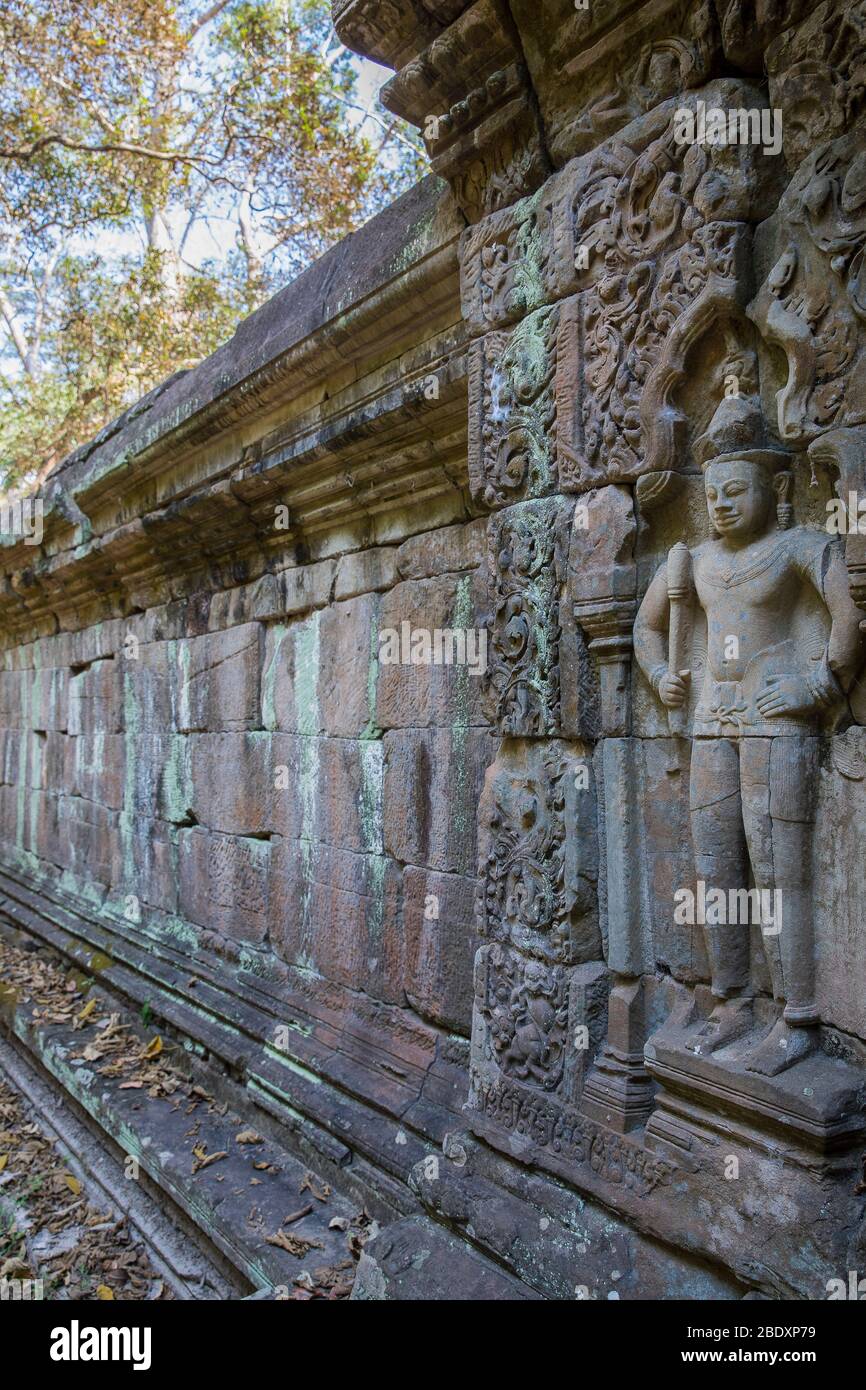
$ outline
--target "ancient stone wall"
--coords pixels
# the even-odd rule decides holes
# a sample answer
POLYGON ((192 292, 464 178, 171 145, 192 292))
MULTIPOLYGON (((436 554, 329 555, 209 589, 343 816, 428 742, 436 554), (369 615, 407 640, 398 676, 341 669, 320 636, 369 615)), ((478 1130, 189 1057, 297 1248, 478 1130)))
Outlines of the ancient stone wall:
POLYGON ((5 551, 2 818, 5 912, 48 941, 103 951, 119 985, 242 1078, 248 1096, 391 1223, 365 1255, 356 1297, 447 1297, 448 1262, 413 1258, 444 1240, 468 1292, 507 1271, 527 1297, 817 1297, 864 1262, 862 1171, 866 1091, 864 881, 863 541, 856 525, 830 526, 840 497, 850 521, 866 491, 863 256, 866 245, 866 12, 861 4, 475 0, 339 0, 334 18, 344 43, 396 69, 385 103, 422 128, 439 182, 430 179, 276 297, 216 356, 147 399, 54 475, 43 545, 5 551), (412 635, 464 634, 462 658, 440 663, 412 635), (486 673, 469 656, 483 634, 486 673))
MULTIPOLYGON (((709 1256, 738 1280, 784 1296, 817 1297, 859 1249, 864 1043, 861 855, 863 737, 860 537, 829 526, 833 497, 862 494, 863 436, 863 10, 859 4, 562 3, 428 6, 436 32, 416 33, 414 56, 390 46, 393 30, 376 6, 337 6, 346 41, 397 66, 385 102, 418 123, 469 224, 460 241, 461 298, 469 342, 468 476, 475 505, 491 513, 487 533, 490 634, 487 712, 500 740, 481 798, 475 999, 468 1126, 484 1142, 471 1150, 471 1178, 415 1175, 429 1209, 450 1217, 475 1180, 503 1181, 490 1149, 574 1184, 652 1235, 709 1256)), ((587 1274, 574 1282, 599 1289, 597 1254, 587 1274)))
POLYGON ((150 396, 58 472, 49 484, 42 547, 7 550, 2 685, 2 859, 17 910, 48 916, 43 931, 97 949, 140 999, 231 1066, 301 1134, 323 1124, 329 1160, 347 1158, 342 1130, 382 1168, 367 1202, 393 1212, 387 1180, 400 1180, 463 1102, 471 1025, 477 801, 490 753, 479 666, 380 662, 381 637, 402 626, 462 633, 484 620, 484 522, 474 518, 465 482, 465 343, 459 315, 456 239, 461 224, 434 178, 329 256, 246 323, 219 355, 150 396))

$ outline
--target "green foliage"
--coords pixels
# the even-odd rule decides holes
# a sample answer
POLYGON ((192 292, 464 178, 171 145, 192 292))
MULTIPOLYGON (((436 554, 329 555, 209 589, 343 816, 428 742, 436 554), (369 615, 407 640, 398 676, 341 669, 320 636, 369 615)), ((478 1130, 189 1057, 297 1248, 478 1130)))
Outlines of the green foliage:
POLYGON ((66 454, 170 374, 199 360, 230 335, 240 318, 425 171, 417 136, 385 112, 357 113, 356 68, 331 31, 329 0, 0 0, 0 317, 8 337, 0 359, 0 488, 31 486, 66 454))

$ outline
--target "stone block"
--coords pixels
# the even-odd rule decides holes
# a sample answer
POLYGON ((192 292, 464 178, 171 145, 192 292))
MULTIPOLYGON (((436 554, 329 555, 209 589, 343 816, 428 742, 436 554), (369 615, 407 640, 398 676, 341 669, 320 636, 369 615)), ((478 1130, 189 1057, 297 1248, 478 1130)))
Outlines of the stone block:
POLYGON ((244 733, 202 733, 189 736, 191 809, 198 824, 225 834, 257 835, 275 832, 290 833, 297 815, 288 809, 296 803, 298 755, 295 746, 297 740, 290 736, 256 731, 244 733), (275 785, 276 780, 289 784, 277 792, 275 785), (281 767, 288 769, 284 775, 278 771, 281 767))
POLYGON ((2 785, 0 789, 0 838, 12 854, 19 840, 19 825, 23 833, 23 815, 26 808, 26 800, 24 792, 18 786, 2 785))
POLYGON ((379 547, 342 556, 338 562, 334 590, 334 600, 348 599, 364 593, 386 590, 396 582, 398 577, 397 564, 398 549, 394 547, 379 547))
POLYGON ((357 737, 374 726, 377 670, 377 614, 379 599, 368 594, 333 604, 322 613, 319 629, 319 661, 317 687, 317 705, 324 730, 331 735, 357 737))
POLYGON ((66 731, 68 724, 68 712, 70 675, 68 669, 58 668, 36 670, 32 676, 30 720, 32 729, 43 731, 66 731))
POLYGON ((73 876, 76 893, 82 894, 93 881, 105 886, 111 882, 113 865, 117 847, 118 813, 94 801, 64 794, 59 798, 58 817, 58 841, 60 849, 60 863, 73 876))
POLYGON ((12 786, 17 784, 22 763, 21 753, 22 745, 22 735, 18 730, 5 728, 0 730, 0 782, 12 786))
POLYGON ((494 755, 495 745, 489 732, 460 727, 453 729, 411 729, 391 731, 384 736, 385 758, 383 817, 385 850, 403 863, 435 869, 445 873, 474 873, 476 861, 477 806, 486 770, 494 755))
POLYGON ((379 616, 378 645, 379 668, 376 698, 376 724, 382 729, 483 724, 482 691, 487 654, 485 621, 487 590, 484 578, 476 573, 459 576, 448 575, 424 580, 407 580, 383 595, 379 616))
POLYGON ((60 817, 61 794, 48 791, 31 791, 28 798, 25 837, 26 846, 44 864, 58 867, 62 862, 61 838, 63 834, 60 817))
POLYGON ((397 550, 397 569, 402 579, 423 579, 446 573, 458 573, 476 568, 484 562, 486 551, 486 520, 481 518, 465 524, 449 526, 421 533, 406 540, 397 550))
POLYGON ((71 740, 64 750, 69 779, 67 788, 74 795, 98 802, 104 806, 117 810, 124 806, 126 738, 123 734, 85 734, 71 740))
POLYGON ((262 621, 286 619, 328 604, 334 580, 334 562, 330 560, 315 564, 300 566, 275 573, 268 573, 245 590, 245 607, 248 618, 262 621))
POLYGON ((403 1003, 403 936, 401 910, 402 876, 398 867, 386 856, 357 853, 313 841, 275 841, 269 902, 270 938, 278 954, 288 963, 308 969, 351 990, 363 990, 374 999, 403 1003))
POLYGON ((23 707, 25 674, 17 670, 0 671, 0 725, 7 728, 20 728, 23 722, 23 707))
POLYGON ((121 659, 102 659, 95 661, 85 670, 71 677, 69 683, 69 703, 68 730, 70 734, 111 734, 121 732, 124 726, 123 688, 124 666, 121 659))
POLYGON ((113 893, 121 897, 120 909, 133 921, 138 921, 147 907, 173 914, 178 910, 178 858, 177 831, 166 823, 139 815, 121 812, 118 824, 117 846, 112 874, 113 893))
POLYGON ((290 568, 280 572, 281 598, 283 606, 281 616, 292 617, 315 608, 323 607, 329 603, 334 579, 334 562, 329 559, 314 564, 290 568))
POLYGON ((177 726, 180 731, 230 731, 256 728, 259 723, 260 676, 262 656, 262 627, 255 622, 221 632, 208 633, 181 643, 179 654, 181 669, 178 703, 177 726))
POLYGON ((325 733, 352 738, 372 730, 376 683, 376 596, 366 595, 339 603, 306 619, 270 626, 266 634, 262 690, 262 721, 265 728, 301 734, 325 733))
POLYGON ((179 906, 182 915, 191 921, 238 941, 261 943, 265 939, 268 923, 268 897, 271 844, 267 840, 211 833, 201 827, 178 830, 179 906))
POLYGON ((420 1016, 450 1031, 468 1036, 471 1030, 472 1008, 472 967, 478 943, 474 919, 475 879, 465 876, 438 873, 411 866, 404 871, 403 886, 405 945, 405 988, 407 999, 420 1016))

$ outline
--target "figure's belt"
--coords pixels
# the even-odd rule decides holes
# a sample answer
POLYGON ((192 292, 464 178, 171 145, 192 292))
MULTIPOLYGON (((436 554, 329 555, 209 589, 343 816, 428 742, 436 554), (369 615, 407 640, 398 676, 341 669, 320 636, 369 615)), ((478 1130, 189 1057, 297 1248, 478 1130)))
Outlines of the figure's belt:
POLYGON ((701 719, 702 710, 696 711, 696 720, 717 725, 719 733, 723 733, 723 726, 728 723, 735 729, 737 734, 742 734, 744 729, 744 718, 749 712, 749 704, 743 696, 741 684, 737 682, 713 682, 712 693, 707 709, 705 719, 701 719))

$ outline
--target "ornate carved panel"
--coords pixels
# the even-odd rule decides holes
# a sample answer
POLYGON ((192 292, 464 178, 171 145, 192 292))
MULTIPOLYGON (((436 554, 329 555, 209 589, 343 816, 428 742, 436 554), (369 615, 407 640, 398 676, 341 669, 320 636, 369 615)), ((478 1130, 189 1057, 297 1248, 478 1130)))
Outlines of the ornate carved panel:
POLYGON ((537 188, 550 171, 538 117, 509 12, 501 0, 475 0, 416 57, 404 65, 383 91, 383 105, 421 128, 434 171, 450 181, 458 204, 471 222, 537 188))
POLYGON ((470 346, 469 387, 470 400, 469 477, 475 499, 490 508, 546 495, 558 490, 558 464, 556 454, 556 378, 560 310, 557 306, 527 315, 511 333, 495 331, 470 346))
POLYGON ((578 5, 572 0, 555 0, 545 8, 545 23, 539 26, 532 0, 514 0, 513 9, 524 38, 527 60, 538 96, 553 162, 560 167, 570 156, 598 147, 635 118, 677 93, 695 88, 710 78, 719 47, 718 27, 711 0, 656 0, 649 4, 637 0, 624 4, 614 0, 596 0, 578 5))
POLYGON ((567 544, 567 529, 571 508, 560 498, 521 503, 490 519, 488 533, 488 570, 491 617, 486 684, 486 705, 491 722, 504 735, 544 736, 559 733, 561 722, 560 653, 561 628, 559 607, 567 544))
POLYGON ((597 818, 593 771, 589 752, 580 745, 558 743, 536 744, 526 742, 506 746, 488 772, 480 813, 479 876, 477 915, 480 933, 493 940, 513 945, 537 959, 567 963, 598 959, 601 953, 596 889, 598 870, 597 818))
MULTIPOLYGON (((761 1210, 769 1198, 750 1156, 786 1154, 793 1229, 829 1203, 845 1228, 851 1203, 832 1184, 852 1167, 866 1122, 856 843, 864 782, 866 542, 856 523, 841 540, 827 535, 825 501, 866 498, 866 0, 551 0, 542 10, 528 0, 476 0, 422 45, 390 85, 389 104, 426 128, 429 150, 470 223, 460 238, 461 307, 469 341, 468 479, 474 506, 487 510, 488 654, 485 712, 501 741, 479 804, 478 930, 468 1124, 502 1153, 551 1171, 622 1210, 658 1213, 653 1233, 666 1239, 680 1211, 689 1242, 707 1202, 719 1211, 719 1140, 750 1159, 739 1197, 730 1198, 728 1265, 750 1284, 771 1232, 743 1255, 742 1200, 761 1210)), ((806 1283, 793 1255, 771 1291, 800 1297, 806 1283)), ((822 1272, 844 1238, 820 1234, 809 1257, 822 1272)))
POLYGON ((546 965, 495 946, 480 951, 476 968, 479 974, 478 1007, 488 1034, 489 1044, 498 1067, 505 1076, 527 1082, 544 1090, 554 1090, 561 1084, 569 1040, 568 1031, 569 1006, 567 973, 562 967, 546 965))
POLYGON ((782 439, 801 446, 830 429, 866 422, 866 267, 866 141, 862 132, 855 132, 820 147, 806 158, 783 196, 773 239, 771 267, 748 311, 766 342, 782 350, 787 360, 787 379, 775 395, 779 431, 782 439))
POLYGON ((786 161, 792 172, 820 144, 841 134, 862 116, 866 99, 866 10, 863 0, 847 5, 835 0, 826 0, 813 8, 797 3, 783 6, 786 11, 803 10, 803 22, 793 26, 793 14, 788 13, 785 30, 768 46, 766 57, 770 103, 782 112, 783 146, 786 161))

